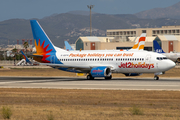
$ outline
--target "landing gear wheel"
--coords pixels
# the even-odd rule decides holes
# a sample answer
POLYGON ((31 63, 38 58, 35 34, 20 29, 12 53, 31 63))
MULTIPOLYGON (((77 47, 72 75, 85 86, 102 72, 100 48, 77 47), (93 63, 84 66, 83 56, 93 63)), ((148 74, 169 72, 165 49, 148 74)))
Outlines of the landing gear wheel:
POLYGON ((87 75, 87 80, 93 80, 95 78, 91 76, 92 75, 87 75))
POLYGON ((159 80, 159 77, 158 76, 154 76, 154 80, 159 80))
POLYGON ((112 79, 112 75, 108 76, 110 77, 105 77, 105 79, 112 79))

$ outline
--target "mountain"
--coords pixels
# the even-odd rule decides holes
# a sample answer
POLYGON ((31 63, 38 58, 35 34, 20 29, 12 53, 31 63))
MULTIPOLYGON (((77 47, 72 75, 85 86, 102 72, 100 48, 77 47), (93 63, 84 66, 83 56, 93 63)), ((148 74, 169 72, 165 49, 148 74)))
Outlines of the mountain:
MULTIPOLYGON (((76 15, 84 15, 89 16, 90 15, 90 11, 84 11, 78 10, 76 11, 69 11, 68 13, 76 15)), ((97 14, 95 12, 91 12, 91 14, 97 14)))
MULTIPOLYGON (((90 24, 89 16, 87 15, 78 14, 70 13, 64 13, 60 14, 56 14, 46 17, 42 19, 37 19, 49 37, 56 46, 60 47, 64 47, 64 40, 68 40, 70 44, 75 43, 79 36, 89 36, 90 34, 89 26, 90 24)), ((180 25, 180 20, 178 19, 168 19, 164 18, 154 19, 142 19, 137 17, 137 16, 129 14, 119 14, 115 15, 103 14, 94 13, 92 16, 92 27, 93 33, 92 31, 93 36, 106 36, 106 30, 109 29, 126 29, 135 28, 142 27, 140 28, 155 27, 159 27, 169 25, 180 25)), ((0 22, 0 47, 3 46, 7 45, 9 40, 9 44, 16 44, 18 39, 20 44, 22 44, 20 39, 33 39, 33 37, 29 20, 23 19, 11 19, 4 21, 0 22)))
POLYGON ((165 18, 180 19, 180 2, 177 3, 169 7, 163 8, 156 8, 149 10, 140 12, 135 14, 138 18, 151 19, 165 18))

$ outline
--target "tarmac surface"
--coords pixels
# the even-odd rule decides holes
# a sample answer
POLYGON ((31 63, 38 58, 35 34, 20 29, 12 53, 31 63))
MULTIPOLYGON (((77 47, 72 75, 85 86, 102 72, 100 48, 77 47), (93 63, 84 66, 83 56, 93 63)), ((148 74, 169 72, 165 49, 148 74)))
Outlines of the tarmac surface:
POLYGON ((102 78, 100 78, 93 80, 88 80, 84 77, 0 77, 0 88, 43 88, 62 89, 104 89, 111 90, 109 89, 116 90, 167 90, 180 91, 180 79, 178 78, 161 78, 160 76, 160 80, 157 81, 152 78, 129 78, 131 77, 123 78, 114 78, 110 80, 106 80, 102 78))

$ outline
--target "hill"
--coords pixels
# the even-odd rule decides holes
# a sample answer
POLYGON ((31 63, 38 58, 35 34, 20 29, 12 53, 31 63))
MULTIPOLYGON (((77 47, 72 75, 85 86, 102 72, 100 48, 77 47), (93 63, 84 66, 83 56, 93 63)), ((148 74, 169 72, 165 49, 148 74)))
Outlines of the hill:
MULTIPOLYGON (((77 14, 77 11, 76 14, 72 13, 54 14, 56 15, 49 16, 42 19, 37 19, 49 37, 55 45, 59 47, 63 47, 64 45, 64 40, 69 40, 69 43, 74 43, 80 35, 81 36, 89 36, 89 26, 90 22, 89 17, 88 15, 77 14)), ((92 16, 92 21, 93 35, 96 36, 106 36, 106 30, 109 29, 125 29, 141 27, 143 28, 152 27, 159 27, 167 25, 180 25, 180 20, 176 19, 168 19, 164 18, 156 19, 142 19, 130 14, 122 14, 114 15, 102 14, 94 13, 92 16)), ((17 40, 26 39, 33 39, 33 37, 29 20, 21 19, 11 19, 4 21, 0 22, 0 40, 1 46, 7 45, 8 43, 8 39, 10 44, 15 44, 17 40)))
POLYGON ((145 11, 140 12, 135 14, 138 18, 151 19, 165 18, 180 19, 180 2, 177 3, 169 7, 163 8, 157 8, 145 11))

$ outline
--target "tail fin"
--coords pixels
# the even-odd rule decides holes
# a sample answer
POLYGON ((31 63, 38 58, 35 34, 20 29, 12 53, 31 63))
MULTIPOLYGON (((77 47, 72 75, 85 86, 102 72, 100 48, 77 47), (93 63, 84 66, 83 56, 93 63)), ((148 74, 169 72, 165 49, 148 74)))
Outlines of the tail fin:
POLYGON ((67 41, 64 41, 65 45, 67 51, 73 51, 73 49, 67 41))
POLYGON ((165 53, 160 46, 156 40, 154 40, 153 43, 155 52, 160 53, 165 53))
POLYGON ((32 63, 27 57, 21 49, 20 53, 21 52, 23 56, 27 63, 32 64, 32 63))
POLYGON ((136 43, 135 44, 130 50, 144 50, 145 41, 146 37, 146 33, 142 33, 140 37, 136 43))
POLYGON ((37 55, 47 54, 48 53, 52 52, 56 52, 55 47, 49 38, 44 31, 40 25, 37 20, 30 20, 32 30, 33 36, 35 40, 35 45, 37 53, 37 55))

